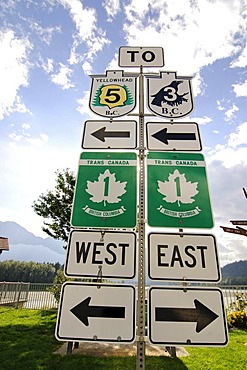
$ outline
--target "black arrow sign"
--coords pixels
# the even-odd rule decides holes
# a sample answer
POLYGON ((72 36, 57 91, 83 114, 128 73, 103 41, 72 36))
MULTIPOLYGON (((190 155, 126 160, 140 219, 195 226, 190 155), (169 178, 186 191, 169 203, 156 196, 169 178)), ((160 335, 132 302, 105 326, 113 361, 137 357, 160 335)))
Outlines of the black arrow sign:
POLYGON ((130 136, 130 132, 128 131, 106 131, 106 127, 103 127, 91 134, 93 136, 99 140, 103 142, 105 142, 105 138, 109 137, 110 138, 129 138, 130 136))
POLYGON ((169 144, 168 140, 196 140, 196 135, 193 133, 178 133, 172 132, 174 133, 168 133, 166 128, 163 129, 157 132, 152 135, 151 136, 167 145, 169 144))
POLYGON ((92 297, 88 297, 70 310, 85 326, 89 326, 88 317, 109 318, 125 318, 125 307, 109 306, 97 306, 89 305, 91 298, 92 297))
POLYGON ((171 308, 155 307, 155 321, 176 322, 197 322, 196 329, 197 334, 201 331, 217 318, 219 316, 204 305, 199 301, 194 299, 195 308, 171 308))

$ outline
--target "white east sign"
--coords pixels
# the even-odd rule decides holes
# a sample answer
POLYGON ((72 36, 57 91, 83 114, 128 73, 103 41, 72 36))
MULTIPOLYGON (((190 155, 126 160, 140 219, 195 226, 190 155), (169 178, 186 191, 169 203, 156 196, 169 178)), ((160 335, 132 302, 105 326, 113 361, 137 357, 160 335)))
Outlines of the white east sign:
POLYGON ((67 250, 67 254, 64 271, 65 275, 69 277, 79 277, 110 278, 131 279, 135 277, 136 273, 136 236, 134 232, 100 231, 72 230, 69 237, 67 250))
POLYGON ((217 250, 216 241, 215 236, 208 234, 192 234, 158 233, 150 233, 148 236, 148 277, 153 280, 176 281, 219 282, 221 277, 217 250))
POLYGON ((173 287, 151 287, 149 291, 149 312, 148 317, 149 339, 152 344, 171 346, 179 345, 186 346, 214 346, 218 347, 227 345, 228 341, 228 334, 224 304, 223 303, 223 296, 221 290, 217 288, 173 287))

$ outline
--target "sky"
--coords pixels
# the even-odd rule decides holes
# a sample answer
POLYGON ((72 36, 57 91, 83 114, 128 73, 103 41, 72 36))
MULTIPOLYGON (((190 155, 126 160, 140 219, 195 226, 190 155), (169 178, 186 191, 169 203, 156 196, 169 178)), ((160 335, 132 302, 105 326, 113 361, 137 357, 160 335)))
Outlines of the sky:
POLYGON ((41 230, 43 220, 33 212, 32 205, 39 195, 55 187, 55 170, 69 168, 76 173, 81 149, 82 131, 85 120, 102 119, 89 109, 89 98, 92 74, 105 74, 105 70, 119 70, 118 61, 118 51, 121 46, 158 46, 164 49, 165 66, 151 71, 175 71, 181 76, 193 76, 192 82, 195 109, 185 120, 199 123, 207 171, 215 224, 211 232, 216 236, 222 265, 238 260, 247 259, 247 240, 245 236, 224 233, 220 226, 231 226, 230 220, 245 220, 247 204, 242 188, 247 188, 247 121, 246 108, 247 86, 247 22, 247 0, 80 0, 6 0, 0 4, 0 170, 0 221, 15 221, 37 236, 47 237, 41 230))

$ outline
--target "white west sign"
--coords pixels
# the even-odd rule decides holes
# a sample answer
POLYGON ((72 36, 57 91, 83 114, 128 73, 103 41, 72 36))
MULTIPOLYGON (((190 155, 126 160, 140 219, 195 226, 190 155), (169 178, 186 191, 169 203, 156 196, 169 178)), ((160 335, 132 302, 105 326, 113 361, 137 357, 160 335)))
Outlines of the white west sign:
POLYGON ((148 275, 150 279, 155 280, 187 281, 210 282, 219 282, 221 277, 219 263, 215 236, 208 234, 193 234, 157 233, 150 233, 148 236, 148 275))
POLYGON ((61 295, 56 328, 55 333, 57 339, 63 341, 71 341, 118 342, 124 342, 129 343, 134 341, 136 325, 135 324, 135 288, 132 286, 119 285, 115 284, 110 285, 102 284, 91 284, 75 282, 65 282, 62 287, 61 295))
POLYGON ((71 277, 83 277, 122 278, 131 279, 135 277, 136 271, 136 235, 132 232, 100 231, 72 230, 69 237, 68 243, 67 254, 64 271, 66 276, 71 277))

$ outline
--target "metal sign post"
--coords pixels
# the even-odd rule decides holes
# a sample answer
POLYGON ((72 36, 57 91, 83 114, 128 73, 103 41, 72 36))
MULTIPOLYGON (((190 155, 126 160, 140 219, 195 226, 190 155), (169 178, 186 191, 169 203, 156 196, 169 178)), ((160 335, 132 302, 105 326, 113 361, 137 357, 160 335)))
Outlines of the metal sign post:
POLYGON ((139 243, 138 254, 138 280, 137 313, 137 360, 136 369, 145 369, 145 182, 145 158, 144 135, 144 79, 142 66, 140 67, 139 86, 139 203, 138 226, 139 243))

